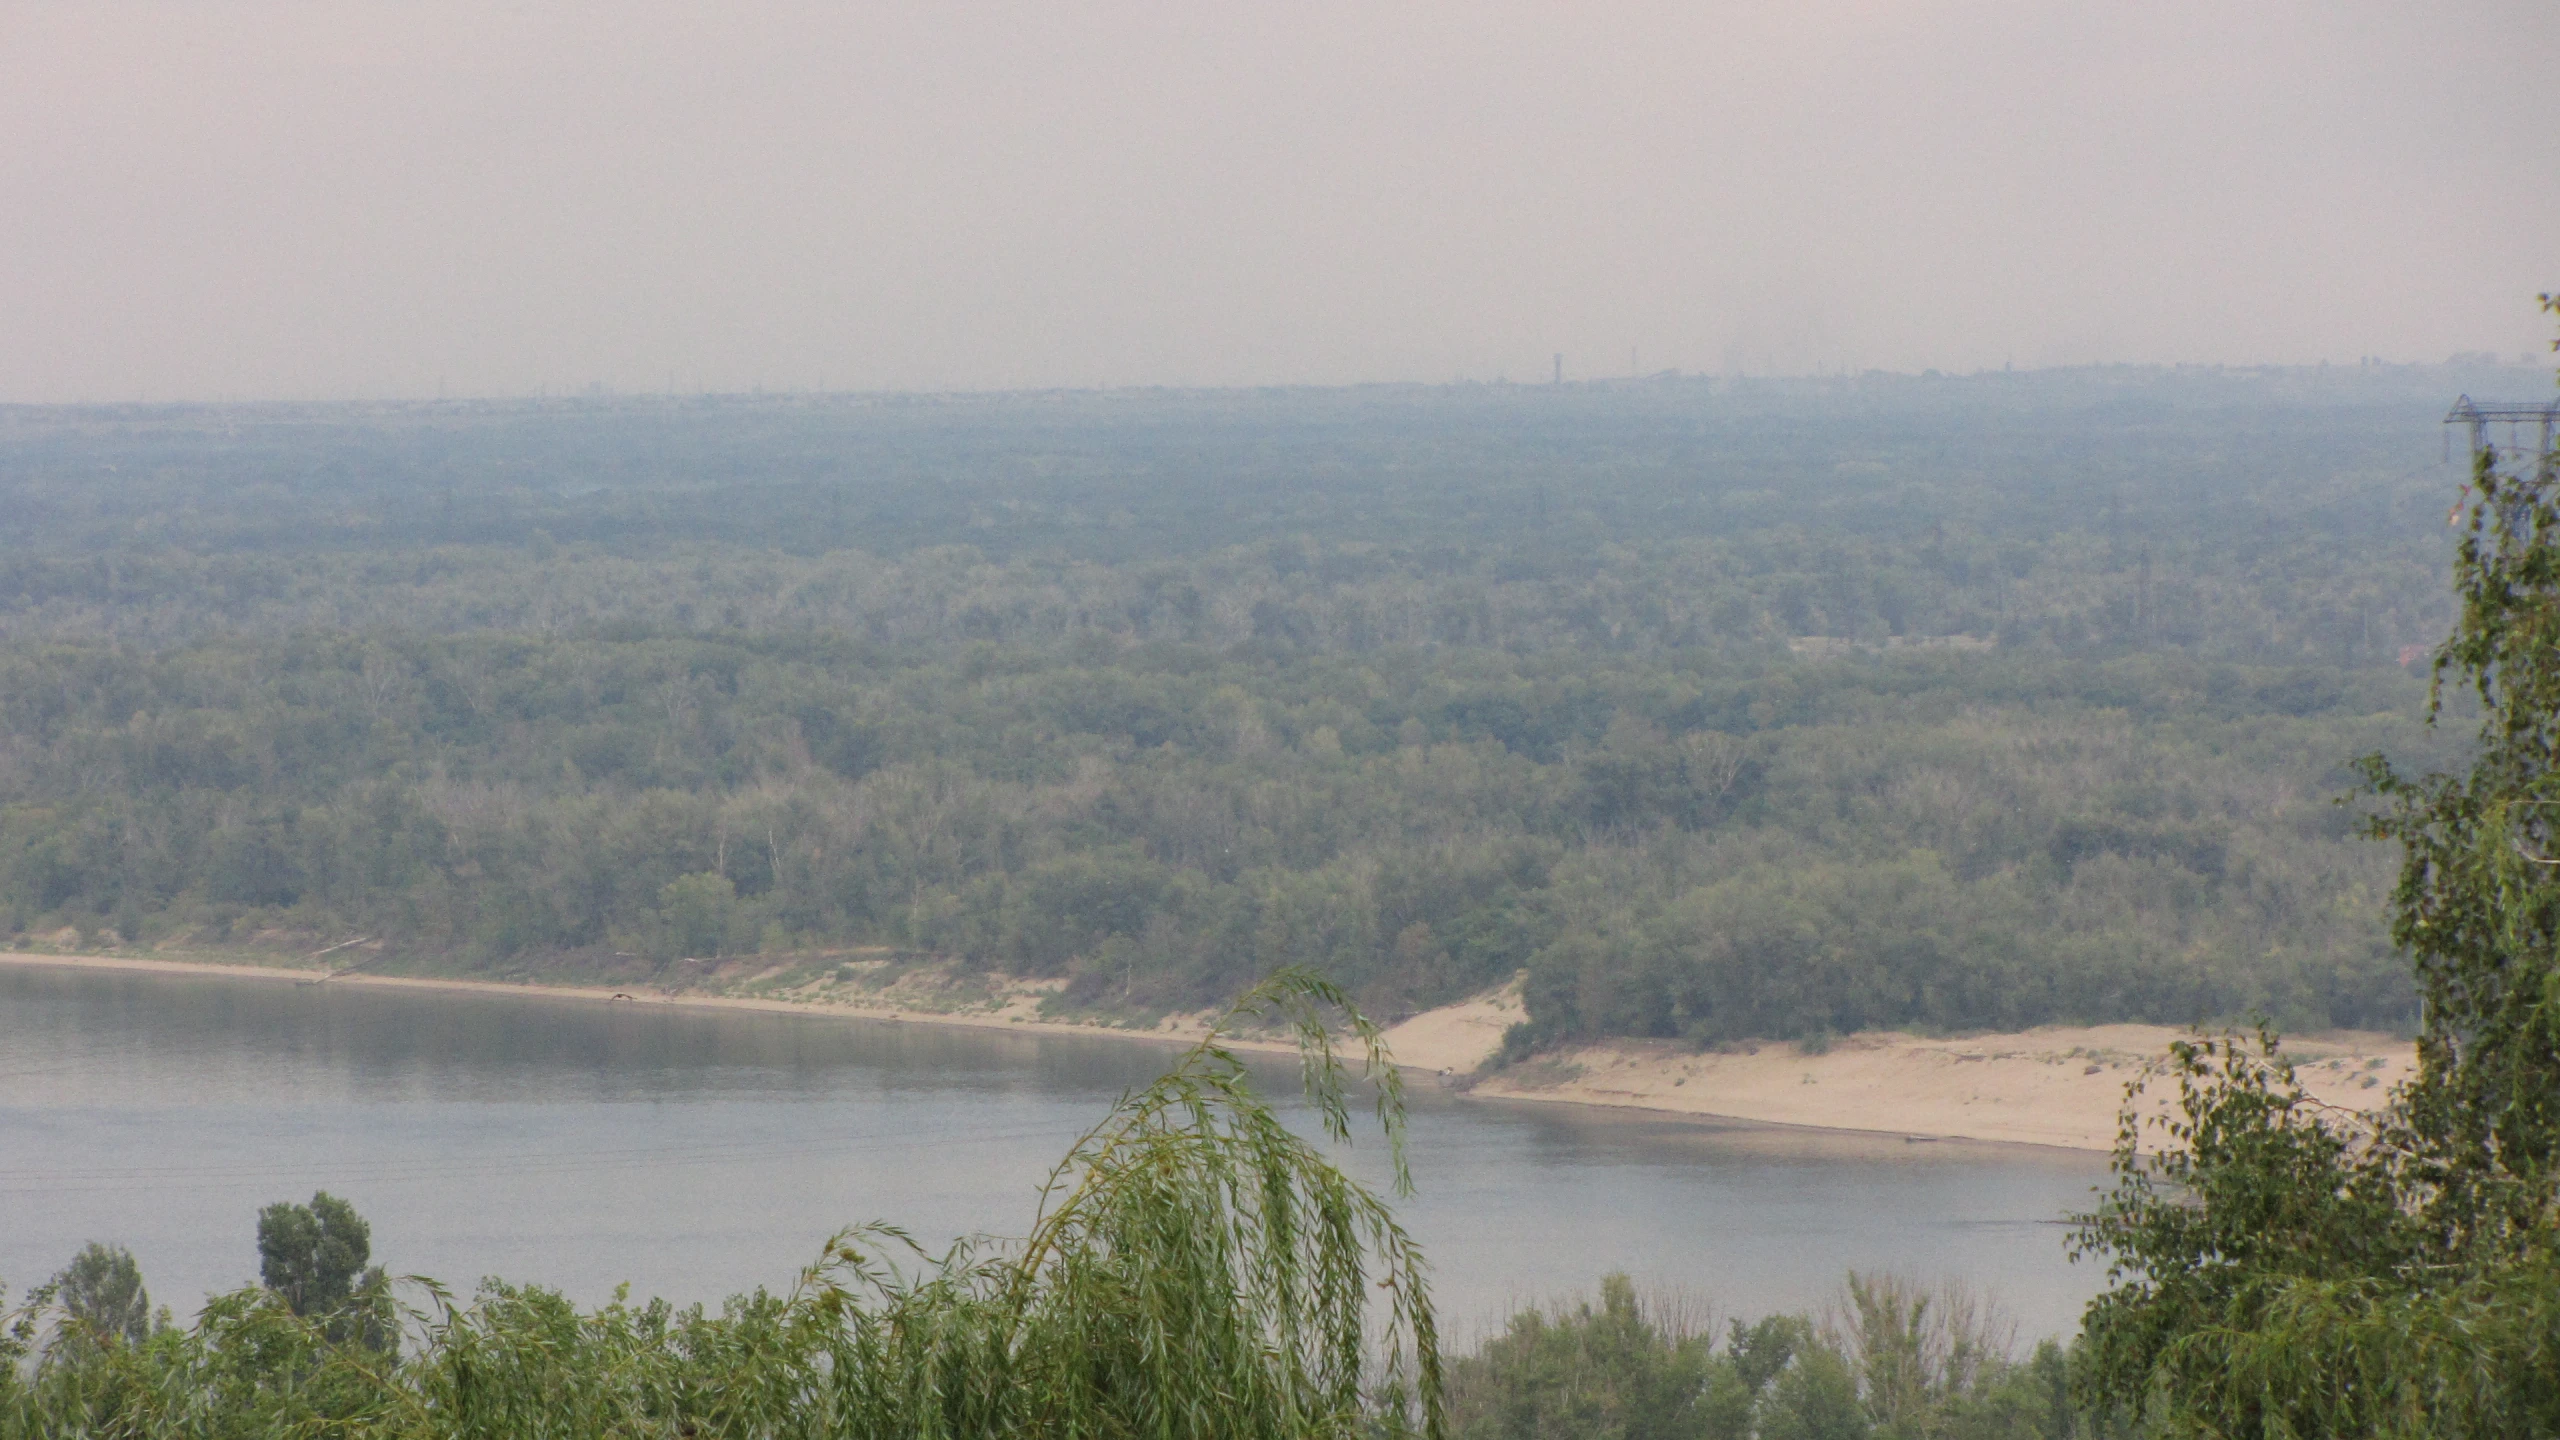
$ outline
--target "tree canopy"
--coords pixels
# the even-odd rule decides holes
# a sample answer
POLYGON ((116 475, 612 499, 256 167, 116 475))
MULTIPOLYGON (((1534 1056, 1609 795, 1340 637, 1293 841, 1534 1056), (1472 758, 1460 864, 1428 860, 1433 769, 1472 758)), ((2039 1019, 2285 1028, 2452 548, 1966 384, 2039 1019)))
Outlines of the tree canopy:
POLYGON ((2478 455, 2453 572, 2459 619, 2436 660, 2437 700, 2466 691, 2482 717, 2467 773, 2409 776, 2378 756, 2364 770, 2386 807, 2372 830, 2402 846, 2401 876, 2391 899, 2392 936, 2413 962, 2421 1008, 2418 1073, 2377 1121, 2332 1111, 2303 1094, 2270 1036, 2182 1045, 2173 1070, 2182 1091, 2162 1155, 2146 1158, 2130 1111, 2117 1161, 2119 1188, 2081 1227, 2080 1245, 2110 1261, 2117 1284, 2088 1311, 2088 1397, 2176 1434, 2484 1436, 2560 1431, 2560 843, 2560 477, 2548 452, 2513 460, 2486 449, 2478 455))
POLYGON ((1318 965, 1388 1018, 1530 975, 1528 1046, 1626 1034, 1703 1044, 1858 1030, 2269 1015, 2292 1027, 2407 1025, 2415 1005, 2379 914, 2389 863, 2329 804, 2345 756, 2379 749, 2451 765, 2457 745, 2418 733, 2424 690, 2403 655, 2445 633, 2442 398, 2504 376, 2408 367, 2250 371, 2121 367, 2026 374, 1186 394, 6 410, 0 431, 0 932, 22 947, 312 950, 366 936, 369 967, 639 986, 727 956, 814 982, 851 961, 1059 979, 1057 1012, 1136 1020, 1221 1005, 1277 966, 1318 965))
POLYGON ((135 1256, 122 1246, 93 1242, 82 1249, 54 1281, 57 1300, 81 1342, 139 1344, 151 1335, 155 1319, 135 1256))

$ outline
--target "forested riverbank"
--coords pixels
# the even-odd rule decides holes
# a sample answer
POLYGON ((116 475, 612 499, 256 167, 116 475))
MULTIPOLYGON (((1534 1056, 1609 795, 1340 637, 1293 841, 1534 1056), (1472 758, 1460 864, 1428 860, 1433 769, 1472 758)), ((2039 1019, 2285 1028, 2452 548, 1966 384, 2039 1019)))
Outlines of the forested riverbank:
MULTIPOLYGON (((1348 1140, 1351 1056, 1373 1089, 1396 1195, 1407 1193, 1400 1075, 1354 994, 1418 1002, 1516 966, 1528 981, 1509 1059, 1589 1035, 1650 1035, 1691 1045, 1999 1015, 2271 1008, 2332 1019, 2413 983, 2426 997, 2416 1071, 2377 1116, 2323 1102, 2266 1032, 2176 1045, 2160 1117, 2128 1107, 2111 1190, 2071 1221, 2074 1253, 2110 1267, 2076 1341, 2020 1357, 1956 1294, 1855 1274, 1833 1314, 1768 1316, 1713 1339, 1605 1281, 1600 1306, 1526 1312, 1472 1357, 1444 1356, 1422 1255, 1388 1204, 1270 1110, 1214 1033, 1074 1145, 1020 1242, 968 1241, 937 1257, 881 1226, 845 1232, 792 1294, 745 1296, 719 1316, 658 1305, 580 1312, 555 1295, 493 1281, 465 1306, 430 1285, 402 1344, 387 1287, 327 1194, 261 1215, 262 1287, 218 1299, 192 1329, 106 1324, 46 1293, 9 1322, 0 1423, 21 1432, 672 1433, 1602 1434, 2051 1436, 2132 1433, 2500 1434, 2552 1414, 2548 980, 2553 546, 2560 524, 2549 457, 2511 476, 2484 450, 2456 518, 2458 626, 2435 656, 2483 718, 2467 750, 2410 728, 2407 661, 2284 654, 2281 633, 2154 643, 2145 557, 2125 631, 1730 636, 1700 645, 1336 644, 1321 632, 1165 640, 1083 618, 1049 648, 994 634, 951 654, 842 630, 195 627, 149 644, 27 601, 7 703, 14 926, 64 925, 74 943, 363 923, 401 936, 389 959, 533 970, 596 954, 642 973, 738 951, 802 957, 860 939, 1058 980, 1060 1004, 1174 1007, 1218 992, 1216 964, 1288 962, 1243 1003, 1296 1037, 1317 1128, 1348 1140), (2386 900, 2349 813, 2313 795, 2360 781, 2402 863, 2386 900), (2397 975, 2362 914, 2417 964, 2397 975)), ((85 1305, 119 1262, 92 1250, 64 1278, 85 1305)))
POLYGON ((2365 374, 2114 370, 1972 377, 1277 394, 9 412, 0 431, 0 502, 21 541, 0 564, 0 926, 81 947, 391 942, 391 969, 646 983, 681 959, 890 953, 1063 981, 1052 1013, 1146 1018, 1213 1005, 1275 965, 1319 966, 1397 1016, 1530 972, 1528 1047, 1617 1034, 1702 1044, 1902 1026, 1969 1028, 2269 1014, 2294 1027, 2407 1025, 2411 1002, 2374 917, 2386 870, 2334 800, 2355 754, 2450 755, 2414 722, 2423 689, 2400 661, 2444 626, 2436 388, 2497 379, 2413 368, 2365 374))
POLYGON ((2346 755, 2407 745, 2417 686, 2387 671, 2271 709, 2265 691, 2305 679, 2168 660, 2004 662, 1998 657, 1735 667, 1537 663, 1499 655, 1246 665, 1200 653, 1071 666, 998 653, 886 663, 822 640, 319 640, 141 656, 64 649, 0 658, 22 799, 0 813, 16 927, 111 929, 131 945, 286 927, 318 939, 390 935, 427 966, 523 971, 626 954, 643 975, 680 958, 887 945, 1070 982, 1061 1004, 1188 1011, 1218 1001, 1240 972, 1312 963, 1399 1011, 1447 1002, 1529 968, 1538 1023, 1559 1034, 1664 1034, 1705 1041, 1913 1024, 2009 1028, 2061 1020, 2184 1019, 2262 1008, 2304 1025, 2397 1023, 2406 1003, 2371 915, 2384 872, 2337 806, 2346 755))

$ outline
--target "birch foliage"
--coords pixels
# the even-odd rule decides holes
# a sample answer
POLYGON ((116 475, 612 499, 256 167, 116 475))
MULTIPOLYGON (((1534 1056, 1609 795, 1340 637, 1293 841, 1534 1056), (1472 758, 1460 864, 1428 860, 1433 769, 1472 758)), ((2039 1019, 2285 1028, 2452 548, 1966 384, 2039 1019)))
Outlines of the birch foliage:
POLYGON ((2156 1155, 2129 1110, 2116 1158, 2119 1186, 2079 1228, 2080 1252, 2107 1260, 2112 1285, 2087 1312, 2084 1399, 2177 1436, 2481 1436, 2560 1433, 2560 477, 2549 454, 2515 464, 2483 449, 2454 522, 2463 527, 2453 568, 2460 618, 2436 660, 2431 720, 2451 689, 2477 701, 2481 718, 2468 773, 2407 776, 2377 755, 2361 766, 2383 808, 2371 831, 2403 849, 2389 918, 2422 1000, 2418 1073, 2377 1118, 2336 1111, 2307 1095, 2271 1037, 2201 1040, 2177 1047, 2170 1070, 2181 1092, 2156 1155))

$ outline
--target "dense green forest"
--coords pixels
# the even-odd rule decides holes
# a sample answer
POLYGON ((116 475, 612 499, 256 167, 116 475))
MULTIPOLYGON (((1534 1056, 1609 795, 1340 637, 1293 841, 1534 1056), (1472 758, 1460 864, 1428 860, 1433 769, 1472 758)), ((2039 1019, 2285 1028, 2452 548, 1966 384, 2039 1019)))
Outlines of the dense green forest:
POLYGON ((1390 1015, 1530 972, 1531 1042, 1577 1035, 1788 1036, 1900 1023, 1952 1027, 2266 1012, 2292 1025, 2405 1025, 2412 995, 2378 921, 2389 865, 2336 804, 2359 753, 2446 764, 2403 656, 2446 632, 2444 508, 2464 476, 2442 460, 2436 424, 2453 392, 2538 393, 2541 373, 2370 367, 2320 371, 2100 370, 1978 376, 935 398, 789 397, 394 406, 0 410, 0 920, 15 934, 134 946, 387 936, 402 966, 525 974, 651 970, 684 956, 877 948, 1070 981, 1056 1005, 1139 1015, 1214 1004, 1280 964, 1318 965, 1390 1015))
MULTIPOLYGON (((2358 761, 2369 835, 2402 851, 2384 914, 2424 1004, 2418 1075, 2370 1114, 2309 1097, 2274 1037, 2199 1036, 2171 1047, 2175 1110, 2145 1118, 2129 1093, 2110 1192, 2072 1222, 2074 1255, 2109 1267, 2078 1338, 2022 1356, 1969 1294, 1854 1273, 1833 1310, 1714 1327, 1611 1276, 1598 1303, 1527 1308, 1472 1354, 1443 1357, 1425 1261, 1391 1210, 1256 1095, 1225 1038, 1260 1017, 1297 1038, 1314 1130, 1348 1144, 1354 1073, 1372 1089, 1398 1195, 1407 1193, 1401 1081, 1378 1023, 1311 967, 1263 980, 1156 1083, 1128 1093, 1052 1174, 1024 1239, 965 1241, 936 1258, 886 1225, 842 1231, 791 1294, 739 1296, 719 1314, 623 1300, 583 1313, 555 1293, 488 1280, 467 1304, 426 1282, 425 1305, 404 1313, 353 1209, 324 1193, 259 1214, 260 1286, 213 1298, 191 1327, 154 1312, 130 1254, 96 1243, 0 1322, 0 1434, 694 1435, 1028 1434, 1796 1437, 2415 1436, 2548 1433, 2554 1416, 2555 971, 2554 776, 2560 776, 2560 475, 2548 454, 2513 474, 2483 451, 2456 516, 2456 621, 2435 658, 2429 718, 2466 699, 2477 730, 2461 771, 2418 771, 2408 751, 2358 761)), ((1237 678, 1328 673, 1212 656, 1205 677, 1119 665, 1121 688, 1162 672, 1223 703, 1228 732, 1067 756, 1071 768, 1010 783, 1107 795, 1155 751, 1243 766, 1271 753, 1389 762, 1338 804, 1418 786, 1445 759, 1516 757, 1579 822, 1543 869, 1491 861, 1486 893, 1534 910, 1534 894, 1609 883, 1590 857, 1620 852, 1662 870, 1671 836, 1843 843, 1806 819, 1844 787, 1788 789, 1788 775, 1911 766, 1880 742, 1900 726, 2023 737, 1986 775, 2029 776, 2070 737, 2114 724, 2167 775, 2223 762, 2213 787, 2248 787, 2251 730, 2299 743, 2310 720, 2342 725, 2408 676, 2280 673, 2183 656, 2034 657, 2007 647, 1801 670, 1771 657, 1567 668, 1608 698, 1596 737, 1438 736, 1426 709, 1308 730, 1237 678), (1647 815, 1604 822, 1596 807, 1641 799, 1647 815), (1788 680, 1807 708, 1760 704, 1788 680)), ((1908 1016, 1965 956, 1998 949, 2002 915, 1948 949, 1913 927, 1932 861, 1960 883, 2030 885, 2035 863, 2011 855, 1966 877, 1965 853, 1914 845, 1858 863, 1808 852, 1755 881, 1779 893, 1712 908, 1747 867, 1698 873, 1653 915, 1658 949, 1573 950, 1611 933, 1595 911, 1531 951, 1533 1028, 1663 1025, 1642 1001, 1611 1016, 1593 998, 1641 991, 1702 1039, 1751 1006, 1881 995, 1908 1016), (1787 885, 1837 869, 1831 945, 1757 977, 1786 923, 1754 930, 1752 904, 1818 913, 1787 885)), ((352 669, 319 639, 223 640, 272 674, 352 675, 379 703, 351 761, 279 762, 240 729, 217 738, 332 795, 361 783, 382 817, 453 758, 421 757, 433 669, 467 653, 458 636, 373 639, 352 669)), ((1015 928, 952 943, 1087 975, 1136 916, 1034 949, 1088 897, 1146 894, 1144 929, 1180 912, 1172 864, 1127 841, 1057 852, 1050 862, 1127 867, 1097 889, 1037 892, 1015 928)), ((708 805, 714 861, 663 886, 649 934, 700 922, 704 940, 762 903, 727 871, 734 793, 776 785, 711 765, 655 792, 678 833, 687 800, 708 805)), ((374 858, 348 893, 386 893, 404 870, 395 821, 304 844, 293 819, 252 849, 214 828, 203 871, 303 886, 345 852, 374 858)), ((2199 848, 2242 827, 2106 789, 2113 845, 2064 854, 2042 882, 2071 893, 2077 853, 2123 857, 2136 820, 2181 870, 2209 872, 2199 848)), ((863 764, 822 763, 794 714, 785 766, 860 786, 903 765, 988 780, 987 757, 898 758, 894 724, 861 742, 863 764)), ((968 652, 946 683, 1045 695, 1092 665, 1059 658, 1002 668, 1003 646, 968 652)), ((1412 675, 1539 674, 1530 656, 1402 656, 1412 675)), ((859 694, 818 710, 859 736, 872 721, 859 694)), ((144 674, 216 651, 211 640, 131 661, 144 674)), ((334 902, 282 891, 230 901, 271 912, 334 902)), ((1036 720, 991 755, 1043 760, 1036 720)), ((855 666, 821 640, 802 640, 817 675, 855 666)), ((173 761, 174 795, 224 743, 173 761)), ((99 749, 130 781, 148 745, 99 749)), ((779 822, 761 895, 785 890, 779 822)), ((66 703, 65 736, 113 734, 66 703)), ((24 675, 75 695, 69 669, 24 675)))

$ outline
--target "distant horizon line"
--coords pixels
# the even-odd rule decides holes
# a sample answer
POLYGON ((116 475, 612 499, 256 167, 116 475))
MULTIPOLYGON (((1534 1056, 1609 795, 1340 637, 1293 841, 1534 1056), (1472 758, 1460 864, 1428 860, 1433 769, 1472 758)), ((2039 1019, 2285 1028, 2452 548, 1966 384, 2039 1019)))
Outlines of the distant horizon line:
POLYGON ((1532 393, 1621 389, 1678 383, 1713 386, 1900 381, 1924 383, 2106 372, 2253 374, 2444 370, 2560 370, 2560 359, 2527 354, 2512 360, 2484 350, 2421 361, 2363 357, 2353 362, 2100 361, 1960 370, 1845 369, 1776 373, 1694 371, 1671 367, 1649 373, 1527 379, 1374 380, 1328 382, 1158 383, 870 388, 752 386, 735 389, 626 388, 595 381, 565 388, 467 393, 216 396, 211 397, 44 400, 0 399, 0 412, 186 410, 318 408, 559 407, 705 401, 986 401, 1028 398, 1312 394, 1381 391, 1434 392, 1494 390, 1532 393))

